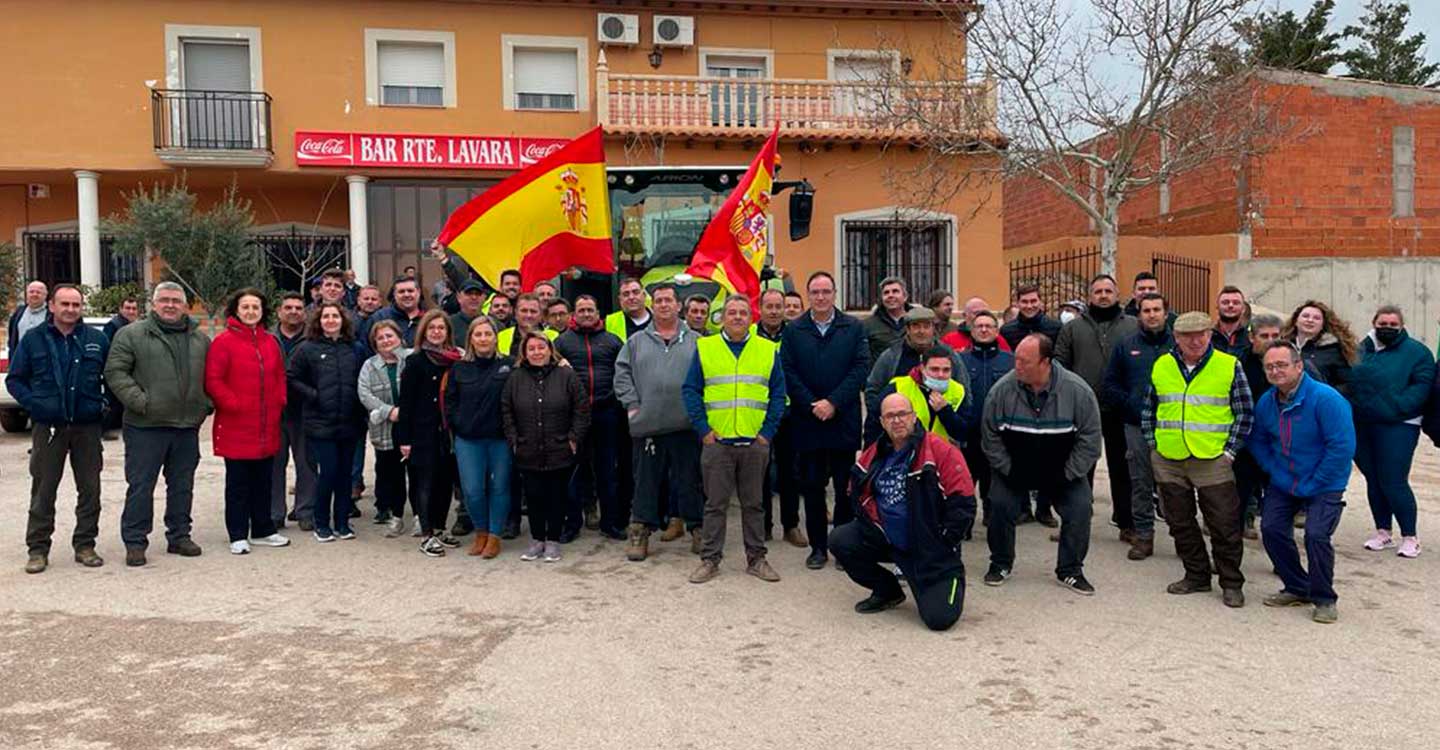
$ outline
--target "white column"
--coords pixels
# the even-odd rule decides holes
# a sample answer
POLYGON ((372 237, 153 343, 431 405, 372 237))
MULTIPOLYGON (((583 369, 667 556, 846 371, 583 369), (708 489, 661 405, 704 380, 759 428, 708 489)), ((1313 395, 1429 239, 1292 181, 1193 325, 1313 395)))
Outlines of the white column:
POLYGON ((96 172, 80 170, 74 172, 77 182, 77 194, 78 202, 77 211, 79 242, 80 283, 97 289, 102 284, 102 261, 99 234, 98 182, 99 176, 96 172))
POLYGON ((370 283, 368 247, 368 220, 367 189, 368 177, 361 175, 350 175, 345 178, 348 184, 350 232, 350 268, 354 271, 356 282, 362 286, 370 283))

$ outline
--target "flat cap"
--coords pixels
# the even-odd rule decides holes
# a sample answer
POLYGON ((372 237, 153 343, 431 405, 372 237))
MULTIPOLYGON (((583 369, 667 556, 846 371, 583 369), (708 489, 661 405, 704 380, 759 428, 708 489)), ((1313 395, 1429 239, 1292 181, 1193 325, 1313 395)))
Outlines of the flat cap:
POLYGON ((933 311, 929 308, 922 305, 916 305, 906 312, 902 319, 903 323, 908 324, 913 322, 928 321, 934 321, 936 317, 933 311))
POLYGON ((1197 333, 1210 331, 1214 325, 1206 313, 1194 311, 1181 314, 1173 325, 1173 333, 1197 333))

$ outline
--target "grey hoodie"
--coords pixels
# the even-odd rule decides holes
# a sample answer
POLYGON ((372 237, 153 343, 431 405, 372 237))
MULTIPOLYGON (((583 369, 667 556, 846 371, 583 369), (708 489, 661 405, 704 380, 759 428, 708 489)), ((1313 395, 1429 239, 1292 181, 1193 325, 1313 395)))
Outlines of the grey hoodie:
POLYGON ((696 351, 698 338, 681 320, 676 337, 667 346, 651 325, 631 336, 621 349, 615 364, 614 388, 616 396, 628 412, 635 412, 629 419, 630 434, 634 437, 648 437, 694 429, 683 404, 682 388, 696 351))
POLYGON ((1102 440, 1098 402, 1093 392, 1082 378, 1052 359, 1052 378, 1043 396, 1035 393, 1023 385, 1012 371, 1003 376, 987 394, 981 426, 983 451, 993 469, 1021 488, 1041 489, 1062 480, 1075 480, 1085 477, 1100 457, 1102 440))

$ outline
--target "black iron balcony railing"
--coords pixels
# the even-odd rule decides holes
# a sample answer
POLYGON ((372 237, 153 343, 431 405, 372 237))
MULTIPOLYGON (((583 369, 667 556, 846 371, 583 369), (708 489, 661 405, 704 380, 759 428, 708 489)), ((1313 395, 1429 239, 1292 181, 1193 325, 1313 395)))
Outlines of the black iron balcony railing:
POLYGON ((152 89, 151 93, 154 140, 156 152, 246 152, 273 155, 271 120, 271 96, 263 92, 152 89))

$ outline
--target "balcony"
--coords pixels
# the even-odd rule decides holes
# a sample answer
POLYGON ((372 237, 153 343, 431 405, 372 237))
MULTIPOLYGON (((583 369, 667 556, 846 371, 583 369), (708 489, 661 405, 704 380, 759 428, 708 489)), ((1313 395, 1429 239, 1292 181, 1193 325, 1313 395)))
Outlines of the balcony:
POLYGON ((164 163, 176 166, 268 167, 274 161, 271 134, 271 97, 263 92, 152 89, 151 93, 154 145, 158 158, 164 163))
POLYGON ((609 73, 603 55, 596 70, 597 119, 607 132, 661 135, 686 138, 751 139, 767 137, 777 119, 788 138, 823 141, 872 142, 919 142, 932 132, 973 132, 977 139, 1001 140, 995 125, 995 87, 993 82, 893 82, 707 77, 609 73))

